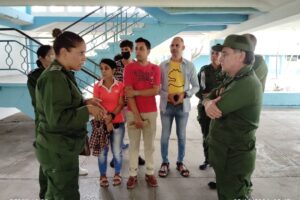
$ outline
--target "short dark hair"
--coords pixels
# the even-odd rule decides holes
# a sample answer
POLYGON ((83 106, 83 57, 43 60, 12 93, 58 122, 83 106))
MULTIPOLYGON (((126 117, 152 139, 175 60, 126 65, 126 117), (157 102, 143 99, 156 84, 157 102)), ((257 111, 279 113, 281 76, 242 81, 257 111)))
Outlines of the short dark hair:
POLYGON ((107 64, 111 69, 115 69, 117 67, 115 61, 111 59, 107 58, 103 58, 100 62, 100 64, 103 63, 107 64))
POLYGON ((77 34, 72 32, 66 31, 61 34, 54 40, 54 44, 53 47, 56 55, 59 55, 60 49, 64 48, 68 50, 70 50, 70 48, 76 48, 80 43, 84 42, 83 38, 77 34))
POLYGON ((125 47, 129 47, 132 51, 133 47, 133 42, 129 40, 124 40, 120 43, 119 47, 121 48, 125 47))
POLYGON ((120 54, 116 54, 114 57, 114 61, 118 61, 122 59, 124 57, 120 54))
POLYGON ((64 32, 62 30, 58 28, 55 28, 52 30, 52 34, 53 38, 56 38, 64 32))
POLYGON ((254 63, 254 57, 255 59, 254 52, 241 50, 239 49, 234 49, 233 48, 234 52, 238 53, 236 52, 245 52, 245 58, 243 62, 245 64, 249 65, 254 63))
POLYGON ((244 64, 245 64, 249 65, 254 63, 255 55, 254 57, 254 52, 246 51, 245 50, 246 56, 245 54, 244 64))
POLYGON ((45 58, 46 57, 48 53, 52 48, 50 45, 43 45, 39 47, 37 51, 37 56, 40 57, 45 58))
POLYGON ((147 49, 151 49, 151 44, 148 40, 141 37, 137 39, 136 38, 135 43, 139 43, 142 42, 146 45, 147 49))

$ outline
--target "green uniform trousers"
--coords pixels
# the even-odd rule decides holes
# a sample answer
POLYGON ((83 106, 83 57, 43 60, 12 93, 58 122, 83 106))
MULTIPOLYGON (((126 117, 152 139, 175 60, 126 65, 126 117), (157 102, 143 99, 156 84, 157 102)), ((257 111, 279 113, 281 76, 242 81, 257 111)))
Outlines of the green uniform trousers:
POLYGON ((40 199, 45 199, 45 195, 47 190, 47 178, 43 171, 41 166, 40 165, 39 172, 39 180, 40 190, 39 195, 40 199))
POLYGON ((60 153, 49 151, 43 147, 35 143, 35 151, 38 161, 39 161, 43 171, 47 178, 47 183, 48 185, 46 194, 45 199, 50 200, 79 200, 80 198, 78 181, 79 175, 79 160, 78 155, 67 155, 60 153))
POLYGON ((208 148, 209 148, 207 140, 209 132, 209 127, 211 119, 207 116, 205 110, 204 106, 200 103, 199 103, 197 107, 198 113, 197 119, 201 127, 202 134, 203 138, 203 145, 205 160, 206 163, 208 163, 209 157, 208 148))
POLYGON ((209 138, 209 152, 210 158, 209 162, 213 167, 216 175, 216 179, 218 195, 219 200, 229 200, 238 199, 242 200, 250 198, 252 182, 251 184, 251 176, 254 170, 255 166, 256 151, 255 146, 255 141, 249 141, 243 144, 235 145, 234 148, 226 146, 221 142, 209 138))

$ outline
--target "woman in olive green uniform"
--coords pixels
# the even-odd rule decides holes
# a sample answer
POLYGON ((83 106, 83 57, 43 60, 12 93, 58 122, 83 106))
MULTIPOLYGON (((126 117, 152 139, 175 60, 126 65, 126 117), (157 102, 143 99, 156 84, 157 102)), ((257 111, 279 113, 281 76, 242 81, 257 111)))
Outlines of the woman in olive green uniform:
POLYGON ((252 68, 252 64, 254 59, 254 48, 249 39, 244 36, 236 35, 230 35, 225 40, 222 46, 222 52, 220 60, 223 70, 227 73, 228 77, 220 87, 210 93, 207 99, 204 100, 205 111, 212 120, 210 125, 210 129, 208 142, 209 146, 209 162, 213 167, 216 174, 218 196, 219 200, 249 199, 251 190, 251 176, 254 170, 256 154, 255 142, 256 144, 255 132, 258 127, 262 101, 262 89, 261 84, 252 68))
POLYGON ((101 109, 97 107, 98 101, 95 99, 83 100, 80 90, 77 86, 73 72, 71 70, 80 70, 82 65, 85 61, 85 56, 86 46, 84 40, 76 34, 71 32, 65 32, 55 39, 53 47, 56 55, 54 62, 42 73, 37 83, 36 90, 36 107, 39 118, 39 123, 37 128, 36 149, 36 155, 48 180, 48 185, 45 198, 48 200, 56 199, 63 200, 76 200, 80 199, 78 180, 79 162, 78 156, 83 149, 87 135, 86 123, 89 121, 89 113, 97 119, 101 117, 101 109))

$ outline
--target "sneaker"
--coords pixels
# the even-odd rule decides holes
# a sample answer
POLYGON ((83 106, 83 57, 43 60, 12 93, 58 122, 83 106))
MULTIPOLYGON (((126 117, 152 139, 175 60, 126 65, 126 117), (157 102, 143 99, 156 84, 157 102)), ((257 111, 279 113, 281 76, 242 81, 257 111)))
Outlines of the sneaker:
POLYGON ((145 178, 145 179, 149 186, 154 187, 158 187, 158 185, 156 177, 153 175, 147 175, 146 173, 145 178))
POLYGON ((110 167, 113 168, 114 168, 114 160, 113 157, 110 163, 110 167))
POLYGON ((215 190, 217 187, 216 182, 209 182, 208 185, 210 189, 215 190))
POLYGON ((138 159, 138 164, 141 165, 145 165, 145 161, 140 155, 138 159))
POLYGON ((79 176, 84 176, 88 175, 88 170, 80 167, 79 165, 79 176))
POLYGON ((127 182, 127 189, 134 189, 136 187, 137 183, 137 176, 129 176, 129 178, 127 182))
POLYGON ((206 170, 209 164, 206 160, 202 165, 199 166, 199 169, 202 170, 206 170))

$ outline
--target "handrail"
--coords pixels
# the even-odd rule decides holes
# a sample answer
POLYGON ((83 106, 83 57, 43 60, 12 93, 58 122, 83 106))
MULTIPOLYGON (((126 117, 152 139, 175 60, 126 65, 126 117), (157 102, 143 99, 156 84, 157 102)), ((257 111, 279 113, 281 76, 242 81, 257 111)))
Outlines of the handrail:
MULTIPOLYGON (((15 28, 0 28, 0 31, 15 31, 19 33, 29 39, 33 41, 39 45, 43 45, 42 43, 36 40, 22 31, 19 30, 15 28)), ((87 69, 84 66, 81 70, 92 77, 96 79, 99 78, 87 69)), ((17 41, 11 40, 1 40, 2 42, 5 41, 12 41, 16 42, 20 44, 27 49, 33 52, 33 53, 37 53, 36 52, 29 48, 25 45, 17 41)), ((98 65, 97 63, 92 60, 88 58, 87 59, 88 61, 93 63, 94 65, 98 65)))
POLYGON ((34 53, 36 53, 36 52, 29 48, 25 45, 16 40, 0 40, 0 42, 15 42, 19 44, 28 50, 34 53))
MULTIPOLYGON (((110 39, 116 37, 114 36, 122 32, 128 28, 129 27, 130 27, 139 22, 148 16, 149 16, 148 14, 144 16, 135 22, 129 25, 126 26, 128 27, 123 28, 115 33, 115 34, 107 38, 106 40, 99 43, 92 48, 87 50, 87 52, 91 51, 97 47, 101 45, 110 39)), ((102 36, 103 35, 105 34, 103 33, 101 34, 100 35, 96 37, 96 39, 102 36)), ((92 41, 88 41, 88 42, 85 43, 87 44, 91 42, 92 41)))
POLYGON ((98 78, 97 76, 93 74, 94 73, 90 71, 90 70, 83 66, 81 69, 81 71, 85 72, 87 74, 93 78, 95 79, 99 79, 98 78))
POLYGON ((42 43, 36 40, 22 31, 19 30, 15 28, 0 28, 0 31, 15 31, 19 33, 27 38, 28 38, 36 43, 40 45, 42 45, 42 43))
POLYGON ((86 15, 77 20, 73 23, 69 25, 63 29, 61 30, 64 31, 65 31, 76 24, 88 17, 93 14, 99 10, 103 8, 103 6, 101 6, 98 8, 86 15))
MULTIPOLYGON (((119 15, 123 13, 125 11, 129 9, 129 7, 124 10, 121 9, 123 9, 122 7, 117 10, 118 12, 117 14, 113 13, 110 14, 104 18, 105 19, 107 20, 97 22, 90 26, 85 29, 87 29, 94 26, 96 24, 100 22, 101 22, 100 24, 93 28, 93 30, 97 29, 98 28, 111 20, 115 18, 119 15), (108 16, 111 16, 109 15, 114 15, 112 16, 111 17, 107 19, 108 16)), ((89 31, 85 33, 80 36, 84 36, 93 31, 89 31)), ((80 34, 84 31, 82 31, 78 34, 80 34)))

